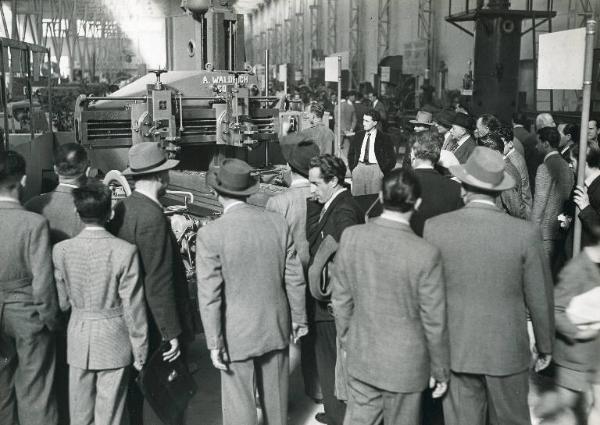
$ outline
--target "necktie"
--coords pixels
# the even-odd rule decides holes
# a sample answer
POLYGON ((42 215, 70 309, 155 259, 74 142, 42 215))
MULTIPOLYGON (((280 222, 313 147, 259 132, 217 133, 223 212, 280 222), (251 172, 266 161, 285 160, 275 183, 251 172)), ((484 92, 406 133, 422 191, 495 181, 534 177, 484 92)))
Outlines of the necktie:
POLYGON ((367 133, 367 138, 365 147, 365 151, 364 155, 363 162, 369 164, 370 162, 369 154, 370 150, 370 140, 371 132, 367 133))

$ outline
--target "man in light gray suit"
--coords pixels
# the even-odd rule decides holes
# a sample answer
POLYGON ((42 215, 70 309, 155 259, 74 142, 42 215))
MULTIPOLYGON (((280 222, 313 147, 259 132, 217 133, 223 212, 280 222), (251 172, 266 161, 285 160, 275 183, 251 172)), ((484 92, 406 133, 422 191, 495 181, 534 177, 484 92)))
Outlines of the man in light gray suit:
POLYGON ((530 352, 526 317, 531 316, 537 351, 535 370, 541 370, 550 364, 554 331, 553 310, 553 289, 539 231, 533 224, 504 214, 494 203, 502 190, 513 188, 515 181, 505 170, 505 161, 500 153, 484 147, 477 147, 464 165, 450 166, 451 173, 461 181, 465 192, 465 208, 435 217, 426 222, 424 238, 440 249, 446 284, 447 304, 451 365, 451 384, 443 403, 445 423, 449 425, 486 425, 489 416, 491 424, 506 425, 531 425, 527 401, 530 352))
POLYGON ((344 425, 380 425, 382 418, 386 425, 414 425, 420 423, 422 392, 429 386, 434 387, 433 398, 439 398, 446 392, 449 375, 449 350, 446 323, 446 307, 444 281, 439 250, 416 235, 410 227, 410 217, 421 201, 419 181, 414 172, 397 169, 384 176, 380 196, 383 203, 383 214, 370 223, 350 227, 344 232, 336 255, 332 294, 332 303, 338 334, 347 353, 349 400, 344 421, 344 425))
POLYGON ((19 201, 19 195, 25 184, 26 163, 21 155, 12 151, 0 151, 0 241, 0 329, 0 424, 41 425, 57 425, 58 421, 55 394, 52 390, 55 367, 55 347, 52 332, 58 325, 58 302, 52 269, 50 238, 47 220, 43 216, 24 210, 19 201))
MULTIPOLYGON (((306 235, 307 200, 311 195, 310 183, 308 179, 311 158, 319 155, 319 149, 317 145, 308 141, 303 141, 298 144, 282 151, 287 162, 291 169, 291 184, 289 189, 268 199, 265 209, 283 214, 290 228, 299 259, 302 265, 305 277, 307 274, 308 264, 310 259, 309 246, 306 235)), ((319 400, 323 398, 319 383, 314 348, 314 332, 310 332, 301 342, 301 365, 304 384, 306 394, 314 400, 319 400)))
POLYGON ((285 220, 280 214, 259 209, 245 203, 247 197, 258 190, 259 183, 250 175, 251 167, 243 161, 236 159, 225 159, 218 171, 210 170, 206 181, 218 194, 218 198, 224 209, 222 217, 200 229, 197 235, 197 272, 199 305, 207 343, 213 365, 221 371, 223 425, 258 425, 255 395, 255 383, 258 390, 265 423, 272 425, 285 425, 287 420, 288 385, 289 379, 288 348, 291 334, 295 340, 307 332, 305 297, 306 288, 301 264, 295 250, 292 236, 285 220))
POLYGON ((61 310, 71 310, 67 336, 67 359, 69 366, 69 401, 71 425, 104 424, 125 424, 126 411, 125 407, 130 367, 132 363, 140 371, 145 362, 148 350, 148 327, 143 288, 140 276, 140 267, 136 247, 110 234, 104 227, 111 214, 111 191, 100 182, 90 181, 72 191, 78 215, 86 226, 76 237, 59 243, 53 249, 54 268, 61 310))

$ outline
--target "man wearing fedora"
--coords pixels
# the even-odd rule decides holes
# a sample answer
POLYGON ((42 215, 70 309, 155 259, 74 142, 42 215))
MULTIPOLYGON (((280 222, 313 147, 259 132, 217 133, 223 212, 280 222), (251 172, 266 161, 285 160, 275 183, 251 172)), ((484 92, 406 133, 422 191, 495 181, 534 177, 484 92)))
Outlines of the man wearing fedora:
MULTIPOLYGON (((290 228, 298 256, 303 268, 305 277, 310 257, 306 232, 307 201, 311 194, 308 176, 310 159, 319 155, 319 148, 313 142, 301 142, 282 152, 291 170, 291 183, 289 189, 268 199, 265 209, 283 214, 290 228)), ((309 331, 309 334, 301 340, 301 364, 305 390, 306 394, 314 400, 322 400, 322 395, 318 379, 314 349, 314 333, 309 331)))
POLYGON ((383 213, 368 224, 349 227, 342 236, 335 262, 335 270, 332 282, 332 301, 336 324, 342 346, 347 352, 349 398, 344 425, 379 425, 383 419, 385 424, 414 425, 420 423, 423 391, 430 385, 434 387, 433 398, 442 397, 448 386, 450 362, 446 321, 446 305, 442 266, 438 249, 414 234, 409 225, 411 215, 420 204, 420 189, 418 177, 413 172, 397 168, 384 177, 379 199, 383 204, 383 213))
POLYGON ((352 173, 352 194, 355 196, 373 194, 378 193, 383 175, 392 170, 396 164, 396 156, 393 144, 389 137, 379 129, 378 131, 377 125, 381 118, 377 110, 372 109, 363 114, 363 126, 364 130, 357 133, 351 141, 348 153, 348 167, 352 173))
POLYGON ((251 167, 243 161, 236 159, 225 159, 218 170, 210 170, 207 176, 207 184, 216 191, 224 210, 222 216, 199 230, 197 236, 196 260, 199 304, 207 344, 214 367, 221 371, 223 425, 258 425, 255 395, 255 383, 259 393, 264 422, 273 425, 283 425, 287 423, 289 368, 288 348, 291 335, 295 341, 307 332, 305 296, 306 287, 301 263, 297 256, 292 234, 284 217, 272 211, 264 211, 246 203, 246 198, 258 190, 259 183, 251 174, 251 167))
POLYGON ((454 114, 451 120, 452 126, 450 130, 452 137, 452 141, 446 146, 443 148, 452 152, 461 164, 465 163, 477 145, 475 139, 471 136, 474 126, 473 118, 466 114, 459 112, 454 114))
POLYGON ((445 423, 449 425, 485 425, 489 417, 492 424, 531 425, 527 401, 530 355, 526 316, 531 317, 538 355, 534 364, 537 372, 550 364, 554 332, 553 309, 553 290, 549 270, 538 229, 530 223, 507 215, 496 206, 495 200, 501 191, 513 188, 514 180, 505 170, 505 164, 501 154, 484 147, 476 147, 465 164, 451 167, 449 171, 462 182, 466 205, 463 209, 431 218, 425 225, 424 238, 440 249, 446 284, 447 309, 451 365, 451 384, 443 402, 445 423))
POLYGON ((429 130, 433 125, 433 115, 431 112, 423 110, 418 110, 415 119, 409 120, 413 127, 414 132, 420 132, 429 130))
MULTIPOLYGON (((168 159, 165 152, 157 143, 145 142, 133 146, 129 151, 129 167, 122 173, 135 181, 135 189, 130 196, 116 205, 114 209, 114 217, 109 226, 110 231, 116 236, 136 246, 139 253, 144 292, 149 314, 149 353, 164 348, 163 358, 166 361, 174 361, 181 353, 181 344, 194 337, 188 288, 182 261, 170 224, 164 214, 159 198, 165 194, 169 181, 169 170, 177 166, 179 161, 168 159)), ((141 394, 131 395, 130 409, 134 423, 139 423, 141 416, 141 394)), ((159 421, 146 403, 144 407, 144 423, 159 421)))

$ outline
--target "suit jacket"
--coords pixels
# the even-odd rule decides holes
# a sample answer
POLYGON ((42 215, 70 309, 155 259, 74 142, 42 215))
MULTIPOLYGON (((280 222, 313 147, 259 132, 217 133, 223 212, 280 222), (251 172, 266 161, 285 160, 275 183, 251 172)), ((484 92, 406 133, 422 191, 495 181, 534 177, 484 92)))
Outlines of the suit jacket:
POLYGON ((53 259, 61 309, 65 310, 72 309, 67 332, 67 362, 76 368, 93 370, 122 368, 132 364, 132 357, 143 364, 146 360, 148 348, 148 328, 143 288, 139 272, 139 262, 135 246, 115 237, 105 230, 93 230, 85 229, 75 238, 58 243, 53 250, 53 259))
MULTIPOLYGON (((312 262, 317 252, 322 241, 329 235, 333 237, 335 241, 339 243, 341 236, 345 229, 352 225, 364 223, 364 215, 360 207, 348 190, 345 190, 334 199, 320 218, 323 206, 319 202, 308 199, 307 204, 307 224, 306 232, 309 245, 309 252, 310 256, 309 267, 312 262)), ((308 313, 310 321, 333 321, 333 317, 329 313, 327 307, 328 302, 323 302, 313 299, 314 303, 310 304, 308 313)))
POLYGON ((290 319, 297 323, 306 323, 305 282, 301 264, 297 256, 292 237, 286 221, 280 214, 264 210, 245 204, 233 206, 218 219, 198 230, 196 246, 196 260, 199 303, 208 349, 226 348, 232 361, 241 361, 287 347, 289 342, 291 328, 290 319))
POLYGON ((512 176, 515 181, 515 186, 512 188, 501 192, 499 197, 497 197, 497 205, 507 213, 512 216, 518 218, 525 219, 527 218, 526 205, 523 200, 521 180, 520 175, 518 171, 508 158, 504 158, 505 165, 505 169, 508 174, 512 176))
POLYGON ((426 220, 437 215, 455 210, 463 206, 463 202, 461 196, 461 185, 455 181, 443 176, 434 169, 416 169, 414 170, 421 187, 421 197, 422 201, 417 211, 414 212, 410 220, 410 226, 417 235, 422 236, 425 223, 426 220))
POLYGON ((516 127, 514 130, 514 134, 522 143, 524 150, 524 157, 527 167, 529 176, 529 180, 531 184, 532 195, 535 195, 535 180, 538 167, 544 162, 544 155, 536 149, 537 141, 537 134, 528 132, 524 129, 517 131, 521 127, 516 127))
MULTIPOLYGON (((393 143, 387 134, 384 133, 380 130, 378 130, 375 140, 374 148, 376 159, 382 172, 385 174, 393 169, 396 164, 396 155, 394 149, 393 143)), ((359 131, 352 139, 349 147, 348 156, 348 165, 351 171, 356 167, 360 160, 360 155, 364 137, 365 135, 365 131, 359 131)))
POLYGON ((297 253, 304 270, 306 271, 310 257, 306 235, 307 200, 310 196, 310 182, 307 181, 301 185, 291 187, 287 190, 279 194, 269 198, 266 205, 266 209, 272 211, 277 212, 283 215, 290 228, 291 234, 293 238, 297 253))
POLYGON ((334 154, 335 136, 332 130, 324 123, 318 123, 313 126, 303 130, 298 133, 300 140, 311 141, 315 143, 319 148, 321 154, 334 154))
POLYGON ((553 357, 554 362, 561 366, 586 373, 593 373, 597 368, 600 350, 600 339, 596 338, 584 341, 575 340, 578 329, 568 318, 566 310, 573 297, 589 291, 600 285, 600 273, 597 265, 591 260, 584 250, 575 257, 561 270, 555 292, 556 344, 553 357))
POLYGON ((470 137, 461 145, 452 151, 459 162, 459 163, 464 164, 467 160, 477 145, 475 140, 472 136, 468 136, 470 137))
POLYGON ((78 234, 83 229, 83 225, 75 209, 72 193, 72 188, 59 184, 54 191, 37 196, 29 200, 25 205, 28 210, 43 215, 48 220, 50 228, 51 244, 53 245, 63 240, 71 238, 78 234))
POLYGON ((600 177, 593 180, 587 189, 590 205, 589 205, 579 213, 579 217, 582 223, 581 246, 583 247, 595 244, 595 239, 593 235, 593 228, 600 225, 600 177))
POLYGON ((392 392, 419 392, 427 388, 430 375, 441 381, 448 381, 450 358, 446 319, 446 306, 444 281, 439 250, 413 233, 408 225, 378 217, 368 224, 349 227, 344 233, 335 260, 332 300, 338 334, 347 353, 347 370, 350 375, 364 382, 392 392))
POLYGON ((572 190, 574 185, 574 177, 573 173, 564 159, 558 153, 547 157, 538 169, 535 182, 536 187, 532 213, 532 220, 540 227, 542 234, 543 240, 556 240, 561 239, 562 235, 557 217, 565 211, 565 204, 569 199, 572 190))
POLYGON ((522 200, 525 205, 525 209, 526 219, 530 219, 533 201, 531 191, 529 176, 527 166, 524 157, 520 153, 514 150, 508 154, 507 157, 514 166, 517 169, 521 184, 521 194, 522 200))
POLYGON ((0 261, 0 304, 15 302, 33 304, 38 312, 40 321, 53 331, 58 325, 58 299, 53 274, 49 229, 47 220, 42 216, 28 211, 16 202, 10 202, 0 201, 0 261))
POLYGON ((192 316, 190 312, 189 295, 181 258, 168 221, 164 215, 161 207, 156 202, 135 190, 130 196, 115 206, 115 215, 108 229, 116 236, 136 246, 139 254, 145 297, 149 314, 151 352, 161 341, 168 341, 181 335, 193 334, 192 316))
POLYGON ((440 249, 446 282, 446 286, 451 362, 451 369, 456 372, 504 376, 526 371, 529 366, 530 353, 527 329, 527 315, 531 316, 538 353, 551 353, 554 332, 553 311, 553 291, 549 268, 538 230, 531 223, 511 217, 493 205, 471 202, 460 210, 441 215, 428 220, 425 227, 424 238, 440 249))

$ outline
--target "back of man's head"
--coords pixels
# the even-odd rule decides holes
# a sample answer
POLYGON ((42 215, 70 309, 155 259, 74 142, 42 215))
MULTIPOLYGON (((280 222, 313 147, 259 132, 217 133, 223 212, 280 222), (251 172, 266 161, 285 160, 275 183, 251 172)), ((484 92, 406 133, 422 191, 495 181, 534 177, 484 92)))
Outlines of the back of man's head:
POLYGON ((384 209, 404 213, 414 210, 415 204, 421 195, 421 188, 418 180, 415 174, 412 170, 404 169, 394 169, 385 176, 382 181, 382 198, 384 209))
POLYGON ((512 142, 514 138, 514 134, 513 129, 512 127, 508 125, 503 124, 494 132, 497 134, 502 138, 505 143, 512 142))
POLYGON ((556 149, 559 145, 561 137, 559 131, 554 127, 543 127, 537 131, 537 133, 542 142, 548 142, 551 147, 556 149))
POLYGON ((314 114, 317 118, 323 118, 325 109, 323 103, 321 102, 316 102, 310 105, 310 112, 314 114))
POLYGON ((592 168, 600 169, 600 149, 594 147, 590 147, 592 148, 589 148, 586 157, 586 162, 589 167, 592 168))
POLYGON ((103 224, 110 216, 112 195, 110 189, 101 182, 93 179, 87 179, 87 181, 79 187, 72 190, 72 192, 76 209, 82 221, 87 224, 103 224))
POLYGON ((431 162, 432 165, 437 164, 440 158, 441 147, 443 142, 441 135, 436 131, 423 131, 421 132, 413 133, 411 136, 412 148, 412 152, 415 158, 419 160, 431 162))
POLYGON ((22 179, 26 172, 26 162, 23 156, 14 151, 8 151, 0 150, 0 192, 10 192, 19 186, 22 179))
POLYGON ((55 152, 54 159, 54 163, 56 168, 56 172, 61 176, 66 177, 77 177, 84 174, 89 164, 87 153, 81 145, 74 143, 68 143, 58 147, 55 152))
POLYGON ((478 140, 478 145, 489 148, 498 152, 503 153, 504 149, 504 142, 500 136, 496 133, 488 133, 487 135, 479 139, 478 140))
POLYGON ((541 113, 537 115, 536 120, 536 128, 539 130, 546 127, 556 127, 556 125, 553 118, 551 114, 547 113, 541 113))

